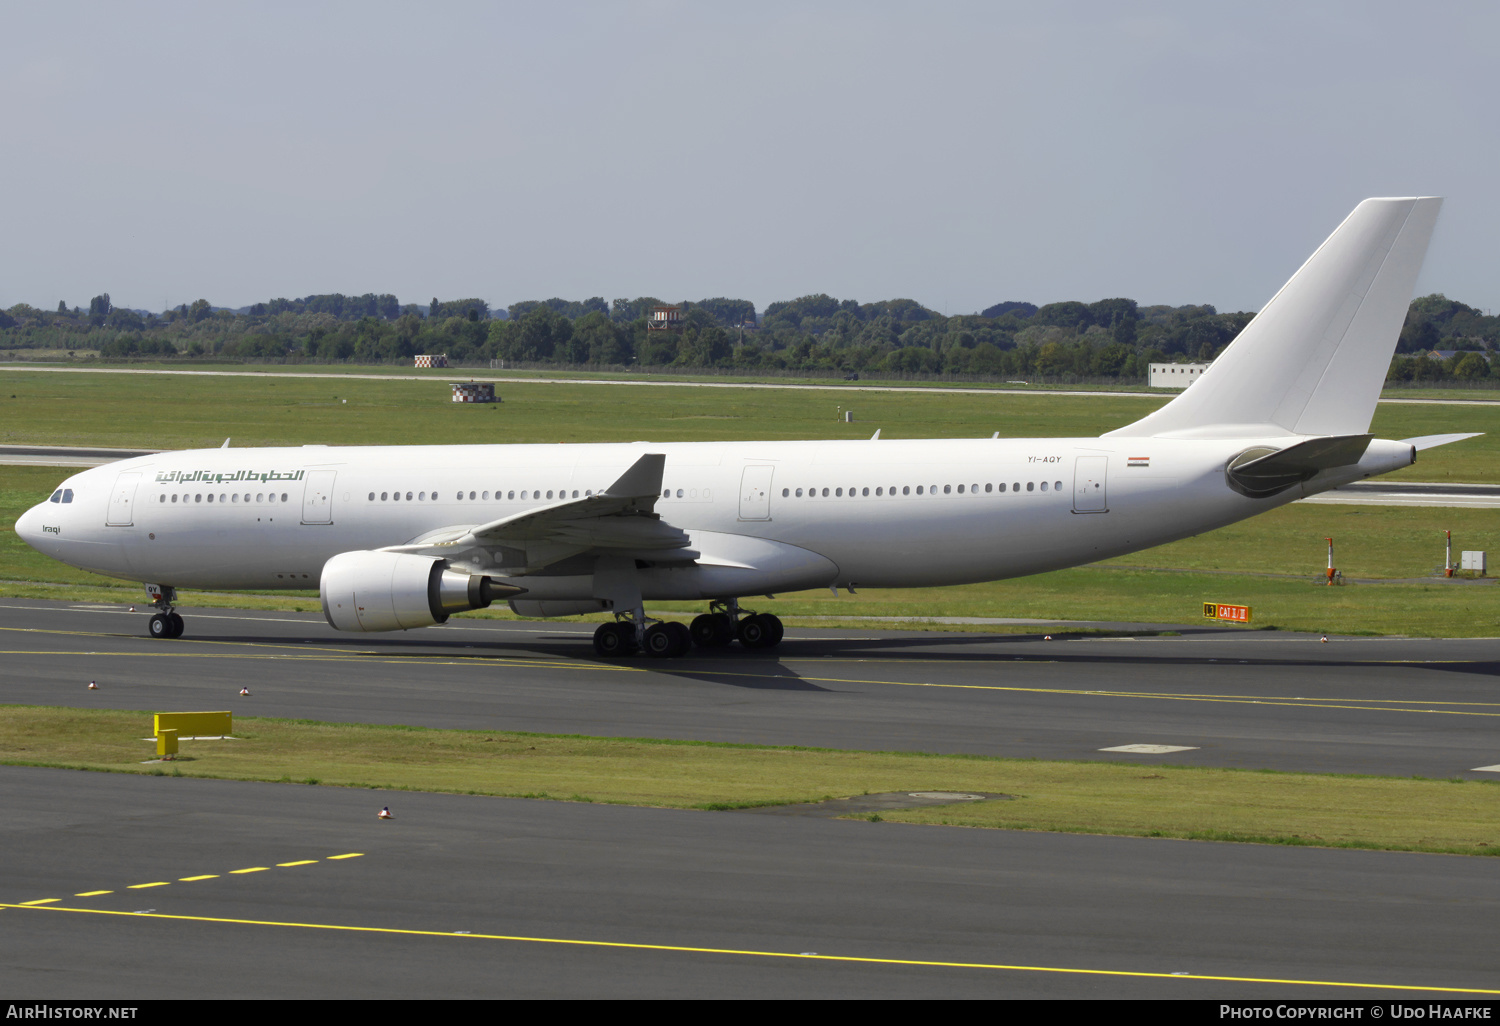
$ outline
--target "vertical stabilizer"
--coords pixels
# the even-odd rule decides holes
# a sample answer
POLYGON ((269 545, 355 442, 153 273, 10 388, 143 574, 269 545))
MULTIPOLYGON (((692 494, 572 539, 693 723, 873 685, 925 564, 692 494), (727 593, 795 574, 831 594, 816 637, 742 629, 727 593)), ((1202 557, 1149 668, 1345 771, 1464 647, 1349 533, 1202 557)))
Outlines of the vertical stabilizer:
POLYGON ((1441 204, 1441 198, 1372 198, 1362 201, 1199 379, 1170 403, 1141 420, 1108 434, 1113 436, 1244 437, 1284 434, 1315 435, 1358 435, 1367 432, 1441 204))

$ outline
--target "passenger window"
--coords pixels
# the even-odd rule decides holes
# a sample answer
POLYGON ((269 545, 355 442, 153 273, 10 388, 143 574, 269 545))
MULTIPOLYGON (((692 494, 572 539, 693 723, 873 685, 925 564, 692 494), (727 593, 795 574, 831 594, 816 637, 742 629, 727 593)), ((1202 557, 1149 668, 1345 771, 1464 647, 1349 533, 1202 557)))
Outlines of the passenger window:
POLYGON ((203 497, 201 493, 195 495, 194 499, 195 503, 201 503, 203 497))
MULTIPOLYGON (((985 488, 986 493, 990 493, 993 489, 993 483, 986 483, 985 488)), ((1003 490, 1003 484, 1002 487, 1003 490)))
MULTIPOLYGON (((508 499, 513 501, 516 497, 516 494, 514 490, 508 491, 508 499)), ((523 496, 524 498, 524 491, 523 496)))
POLYGON ((176 494, 172 494, 170 500, 170 501, 175 504, 178 498, 176 494))
POLYGON ((1033 492, 1035 487, 1034 482, 1027 482, 1026 489, 1029 492, 1033 492))
POLYGON ((868 487, 862 488, 862 496, 869 496, 869 491, 868 487))
MULTIPOLYGON (((902 495, 910 495, 910 486, 903 486, 902 491, 902 495)), ((920 493, 920 487, 919 489, 919 495, 920 493)))
POLYGON ((821 491, 821 497, 829 497, 829 489, 825 487, 821 491))
POLYGON ((923 486, 917 486, 916 491, 916 495, 923 495, 923 486))
POLYGON ((784 488, 782 493, 783 497, 789 497, 789 489, 784 488))
POLYGON ((800 487, 796 489, 795 494, 796 497, 803 497, 803 489, 800 487))
POLYGON ((167 497, 165 493, 161 493, 159 502, 166 503, 167 501, 167 497))
POLYGON ((843 497, 843 488, 840 487, 835 490, 836 497, 843 497))
POLYGON ((946 496, 946 494, 951 494, 952 490, 951 485, 943 485, 943 492, 946 496))
POLYGON ((679 487, 676 491, 676 497, 681 499, 684 495, 684 490, 679 487))
POLYGON ((1048 483, 1044 481, 1040 484, 1041 491, 1046 492, 1048 489, 1048 483))
POLYGON ((883 495, 883 487, 877 487, 876 492, 876 496, 879 497, 883 495))
POLYGON ((405 497, 406 501, 412 501, 412 493, 409 491, 405 493, 405 497))
POLYGON ((1060 491, 1062 488, 1062 481, 1058 481, 1054 483, 1054 489, 1060 491))
POLYGON ((1020 491, 1021 487, 1020 482, 1015 482, 1012 486, 1012 491, 1020 491))
POLYGON ((482 498, 484 501, 488 501, 490 497, 490 494, 488 490, 482 491, 482 498))

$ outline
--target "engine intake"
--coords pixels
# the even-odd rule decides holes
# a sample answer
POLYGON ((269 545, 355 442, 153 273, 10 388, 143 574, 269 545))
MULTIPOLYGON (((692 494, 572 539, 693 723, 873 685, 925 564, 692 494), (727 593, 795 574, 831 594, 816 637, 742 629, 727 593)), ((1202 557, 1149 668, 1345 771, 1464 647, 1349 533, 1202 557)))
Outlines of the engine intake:
POLYGON ((488 607, 496 599, 524 593, 524 589, 497 583, 488 577, 451 569, 446 560, 427 556, 376 551, 354 551, 337 555, 325 563, 320 579, 320 597, 325 618, 336 630, 358 632, 374 632, 412 629, 446 622, 453 613, 488 607))

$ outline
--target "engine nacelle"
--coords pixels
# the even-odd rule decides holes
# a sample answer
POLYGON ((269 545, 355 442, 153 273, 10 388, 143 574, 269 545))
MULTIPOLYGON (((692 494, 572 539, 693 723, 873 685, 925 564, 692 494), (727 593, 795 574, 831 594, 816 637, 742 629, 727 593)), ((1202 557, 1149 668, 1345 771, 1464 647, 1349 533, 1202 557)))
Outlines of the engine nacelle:
POLYGON ((337 555, 325 563, 320 579, 320 597, 326 620, 338 631, 372 632, 410 629, 444 623, 452 613, 488 607, 495 598, 520 593, 522 589, 494 583, 490 578, 450 569, 446 560, 427 556, 377 551, 353 551, 337 555))

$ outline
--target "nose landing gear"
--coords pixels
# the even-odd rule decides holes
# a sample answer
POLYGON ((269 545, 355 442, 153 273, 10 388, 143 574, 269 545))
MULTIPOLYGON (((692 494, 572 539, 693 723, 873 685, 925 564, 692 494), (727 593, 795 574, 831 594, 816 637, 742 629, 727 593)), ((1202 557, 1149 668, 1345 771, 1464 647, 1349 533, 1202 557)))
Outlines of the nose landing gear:
POLYGON ((183 618, 174 611, 175 587, 147 584, 146 588, 159 612, 151 617, 148 626, 149 633, 152 638, 173 639, 181 637, 185 627, 183 618))

